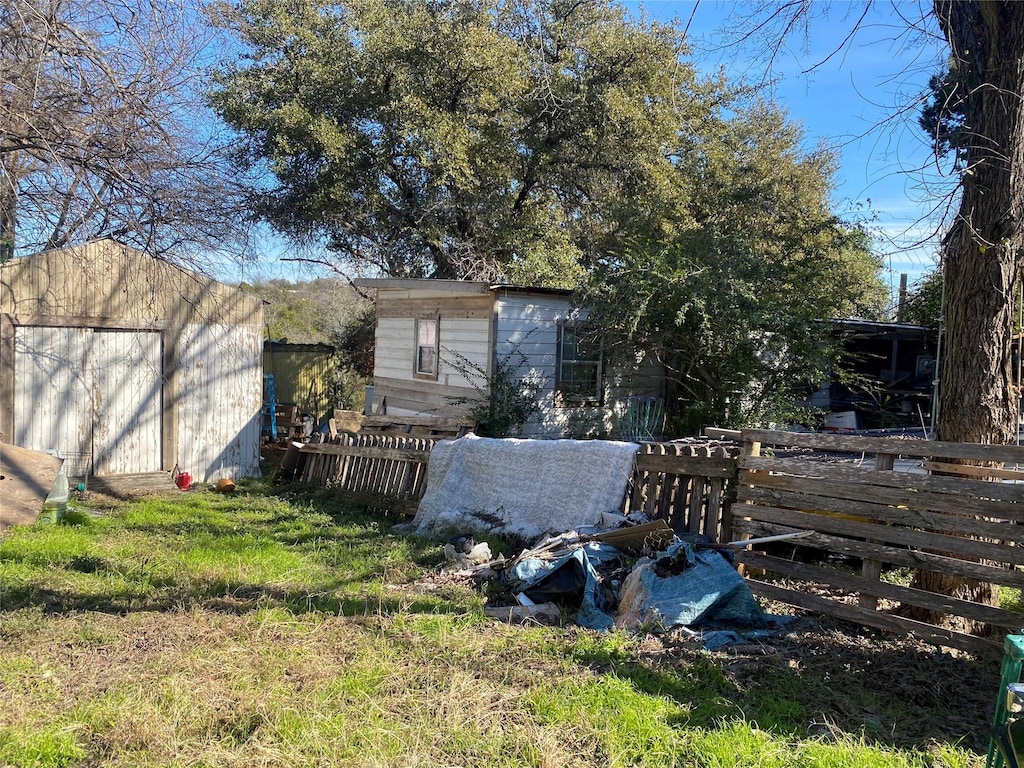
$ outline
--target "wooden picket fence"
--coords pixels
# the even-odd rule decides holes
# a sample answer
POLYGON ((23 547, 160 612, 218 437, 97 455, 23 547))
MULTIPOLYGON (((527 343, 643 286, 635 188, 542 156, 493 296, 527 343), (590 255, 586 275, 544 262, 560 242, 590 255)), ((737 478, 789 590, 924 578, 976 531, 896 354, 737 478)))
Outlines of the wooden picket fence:
MULTIPOLYGON (((622 504, 622 511, 643 511, 648 517, 665 519, 678 533, 704 534, 714 541, 720 540, 726 518, 725 512, 736 473, 735 453, 721 446, 645 443, 639 448, 636 464, 622 504)), ((334 442, 304 445, 300 450, 301 460, 297 476, 300 481, 350 492, 418 500, 426 490, 426 466, 432 446, 440 439, 389 434, 342 433, 334 442)))
POLYGON ((299 481, 356 493, 363 493, 402 499, 420 499, 426 488, 426 468, 431 448, 438 438, 378 434, 342 433, 333 442, 303 445, 299 452, 301 457, 297 474, 299 481))
POLYGON ((970 634, 905 616, 909 609, 922 609, 989 625, 994 636, 1022 627, 1024 614, 913 588, 900 581, 914 571, 927 570, 984 583, 1024 588, 1024 547, 1020 547, 1024 508, 1024 475, 1024 447, 984 445, 917 440, 744 430, 736 504, 731 508, 732 534, 759 537, 784 533, 808 532, 798 542, 801 550, 814 556, 795 559, 792 549, 751 548, 738 554, 754 593, 799 607, 975 653, 1001 653, 999 642, 970 634), (836 452, 847 453, 846 461, 837 461, 836 452))
POLYGON ((691 445, 676 443, 642 443, 638 452, 634 472, 629 484, 624 505, 624 511, 643 511, 647 517, 665 519, 678 534, 701 534, 716 542, 727 540, 728 518, 726 514, 736 475, 736 450, 720 445, 691 445))

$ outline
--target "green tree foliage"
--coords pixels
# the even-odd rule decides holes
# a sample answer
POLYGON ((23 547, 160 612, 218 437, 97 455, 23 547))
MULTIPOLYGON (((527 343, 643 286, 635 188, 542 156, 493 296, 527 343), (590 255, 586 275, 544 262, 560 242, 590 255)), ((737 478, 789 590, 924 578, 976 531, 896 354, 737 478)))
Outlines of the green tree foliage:
POLYGON ((793 410, 809 383, 820 381, 833 357, 825 318, 851 316, 879 318, 887 295, 878 278, 880 263, 870 252, 867 233, 834 217, 827 199, 834 158, 826 151, 801 152, 801 132, 774 108, 759 104, 705 128, 705 136, 683 154, 676 166, 681 191, 673 206, 625 210, 635 231, 641 221, 644 229, 618 246, 610 239, 589 286, 586 299, 597 308, 598 326, 615 328, 622 347, 654 349, 670 369, 676 389, 670 412, 678 430, 685 433, 710 422, 739 426, 797 417, 793 410))
POLYGON ((899 311, 899 321, 923 326, 938 330, 941 324, 943 287, 941 270, 936 268, 924 274, 910 289, 899 311))
POLYGON ((966 96, 963 84, 958 76, 958 65, 954 57, 946 70, 930 77, 928 87, 929 93, 917 123, 929 136, 937 156, 942 157, 954 152, 955 168, 961 168, 966 156, 965 152, 970 142, 969 128, 965 123, 966 96))
POLYGON ((320 279, 294 282, 282 279, 269 279, 241 285, 243 290, 264 299, 264 334, 266 339, 278 341, 285 340, 292 343, 338 345, 339 340, 344 337, 350 325, 357 323, 360 315, 364 314, 370 305, 353 287, 337 279, 320 279))
POLYGON ((865 232, 834 217, 828 199, 833 160, 826 151, 803 152, 799 132, 782 114, 718 80, 701 80, 686 61, 683 33, 672 27, 632 19, 610 0, 464 0, 442 1, 352 0, 336 6, 310 0, 245 0, 237 10, 221 9, 220 22, 233 28, 249 53, 235 68, 221 72, 213 99, 217 111, 241 136, 240 161, 265 164, 274 179, 253 206, 280 230, 300 238, 324 238, 349 264, 374 267, 391 276, 501 279, 522 284, 580 287, 612 350, 653 349, 671 369, 679 401, 698 415, 693 422, 754 423, 786 414, 804 382, 816 382, 829 356, 820 320, 839 315, 877 315, 885 295, 865 232))
POLYGON ((680 124, 698 125, 718 88, 697 83, 692 68, 681 60, 682 35, 670 27, 629 19, 623 9, 606 0, 464 0, 457 2, 404 2, 400 0, 351 0, 340 5, 308 0, 245 0, 237 10, 220 8, 219 22, 233 28, 250 53, 235 67, 221 72, 212 100, 219 114, 243 136, 242 162, 266 164, 275 181, 256 199, 256 210, 282 231, 296 237, 324 238, 344 258, 394 276, 501 279, 527 284, 571 287, 581 278, 581 254, 603 225, 604 210, 615 200, 658 191, 667 183, 680 124))

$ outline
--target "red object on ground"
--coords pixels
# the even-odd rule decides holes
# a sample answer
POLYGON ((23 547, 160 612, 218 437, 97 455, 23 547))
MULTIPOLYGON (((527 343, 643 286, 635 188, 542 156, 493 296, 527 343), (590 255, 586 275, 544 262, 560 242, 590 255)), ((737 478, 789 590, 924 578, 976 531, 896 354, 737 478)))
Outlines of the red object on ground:
POLYGON ((186 491, 190 489, 192 480, 190 473, 178 473, 175 478, 175 483, 179 489, 186 491))

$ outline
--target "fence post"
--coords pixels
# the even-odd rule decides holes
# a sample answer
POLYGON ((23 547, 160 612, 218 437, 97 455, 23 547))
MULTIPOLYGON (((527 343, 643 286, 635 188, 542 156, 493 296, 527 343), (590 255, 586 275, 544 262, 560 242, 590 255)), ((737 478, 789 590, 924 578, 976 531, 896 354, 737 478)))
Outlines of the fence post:
MULTIPOLYGON (((863 559, 862 564, 862 577, 876 582, 880 580, 882 564, 879 560, 863 559)), ((894 454, 876 453, 875 458, 875 470, 884 471, 893 471, 896 457, 894 454)), ((860 594, 859 599, 859 604, 861 608, 874 611, 878 606, 878 597, 868 594, 860 594)))
MULTIPOLYGON (((734 536, 733 531, 733 522, 734 516, 733 509, 735 500, 728 505, 727 509, 723 510, 722 521, 722 539, 723 543, 732 541, 734 536)), ((761 445, 760 441, 744 439, 741 455, 756 457, 761 455, 761 445)), ((737 566, 738 572, 742 575, 746 576, 746 569, 742 563, 737 566)), ((743 539, 749 538, 749 535, 744 534, 743 539)), ((737 486, 739 483, 738 474, 737 476, 737 486)))

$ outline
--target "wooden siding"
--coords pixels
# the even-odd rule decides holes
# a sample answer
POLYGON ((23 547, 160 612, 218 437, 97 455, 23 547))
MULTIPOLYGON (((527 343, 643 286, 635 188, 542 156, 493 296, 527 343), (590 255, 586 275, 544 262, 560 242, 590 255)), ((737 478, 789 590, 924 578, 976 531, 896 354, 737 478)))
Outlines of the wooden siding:
POLYGON ((236 478, 258 474, 262 355, 261 328, 221 325, 189 325, 182 335, 177 385, 178 407, 178 430, 177 463, 180 469, 189 472, 197 481, 210 481, 222 476, 236 478))
POLYGON ((563 296, 535 295, 501 291, 498 295, 497 308, 495 358, 501 360, 518 350, 527 360, 515 370, 519 378, 531 377, 541 382, 539 396, 541 411, 522 427, 522 437, 563 437, 569 428, 568 413, 556 404, 555 389, 557 370, 558 322, 568 319, 571 310, 568 300, 563 296))
POLYGON ((23 327, 15 329, 14 340, 13 445, 37 451, 58 451, 61 455, 91 453, 92 433, 92 388, 86 365, 86 356, 91 333, 88 329, 76 328, 23 327))
POLYGON ((453 400, 478 397, 480 393, 474 386, 485 387, 483 375, 474 376, 474 370, 490 371, 491 323, 493 299, 490 294, 450 294, 435 290, 378 290, 377 317, 374 376, 375 408, 386 398, 388 412, 407 415, 428 414, 457 414, 465 411, 467 407, 454 404, 453 400), (438 336, 440 355, 437 380, 414 377, 415 338, 416 317, 439 317, 438 336))
POLYGON ((378 318, 375 339, 374 378, 376 383, 377 378, 404 380, 412 380, 415 351, 415 320, 410 317, 404 318, 378 318))
POLYGON ((161 470, 162 359, 161 334, 150 331, 125 331, 104 330, 93 332, 89 365, 95 396, 93 416, 93 467, 96 475, 148 473, 161 470))
POLYGON ((259 299, 209 278, 109 240, 100 240, 77 247, 40 253, 29 257, 14 259, 0 266, 0 313, 15 315, 18 324, 100 326, 104 319, 136 322, 132 327, 168 327, 203 322, 262 326, 262 304, 259 299), (94 319, 98 322, 68 322, 68 318, 94 319))
POLYGON ((439 327, 439 345, 440 349, 438 383, 445 388, 478 388, 486 389, 490 362, 489 348, 491 323, 489 317, 485 320, 461 319, 442 317, 439 327))

